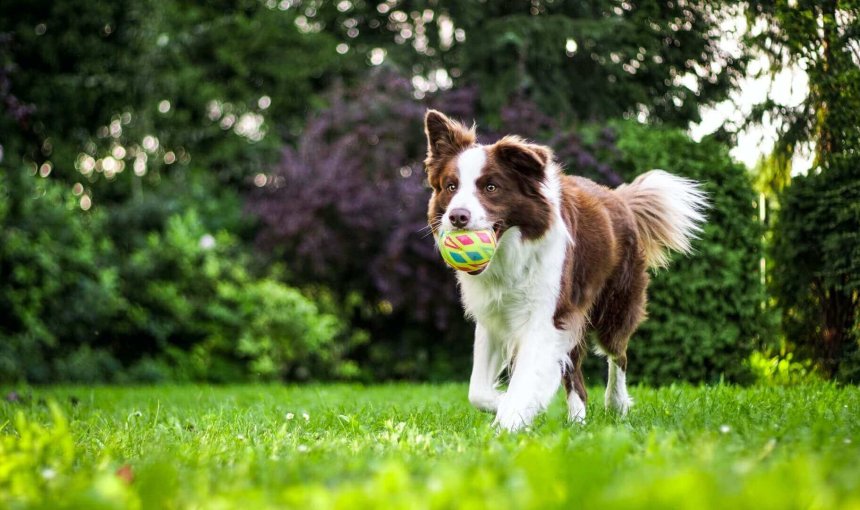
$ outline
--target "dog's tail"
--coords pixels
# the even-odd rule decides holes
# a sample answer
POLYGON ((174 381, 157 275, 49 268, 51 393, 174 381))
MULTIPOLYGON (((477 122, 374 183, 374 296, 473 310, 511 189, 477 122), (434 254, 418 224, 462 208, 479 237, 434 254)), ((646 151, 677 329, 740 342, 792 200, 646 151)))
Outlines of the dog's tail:
POLYGON ((653 170, 639 176, 630 184, 619 186, 615 191, 628 204, 634 215, 647 263, 649 267, 665 267, 669 261, 669 250, 673 250, 686 254, 691 251, 691 241, 700 235, 705 218, 704 212, 709 206, 706 194, 698 182, 673 175, 661 170, 653 170))

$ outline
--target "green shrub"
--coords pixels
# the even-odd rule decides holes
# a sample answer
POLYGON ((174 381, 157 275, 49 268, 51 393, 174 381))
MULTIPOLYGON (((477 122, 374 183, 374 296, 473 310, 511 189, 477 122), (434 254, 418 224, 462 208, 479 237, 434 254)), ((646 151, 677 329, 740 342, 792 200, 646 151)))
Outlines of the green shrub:
POLYGON ((682 130, 657 128, 630 123, 616 124, 619 154, 616 167, 628 181, 640 173, 657 168, 702 181, 713 205, 701 238, 693 243, 695 253, 688 257, 674 256, 669 269, 653 272, 649 293, 648 318, 634 335, 630 344, 630 369, 642 383, 663 384, 679 380, 710 382, 721 380, 744 381, 750 378, 747 361, 753 349, 760 344, 767 323, 761 308, 765 298, 759 271, 762 229, 757 218, 756 197, 744 168, 732 162, 725 147, 716 141, 707 139, 696 144, 682 130))
POLYGON ((750 368, 758 384, 773 385, 791 385, 807 383, 820 378, 810 360, 797 360, 794 354, 783 348, 776 353, 769 351, 754 351, 748 360, 750 368))
POLYGON ((112 250, 110 242, 96 236, 104 222, 99 214, 82 213, 73 194, 51 180, 35 176, 28 168, 10 172, 4 169, 0 176, 0 381, 13 381, 27 379, 33 381, 50 381, 60 377, 52 363, 57 358, 70 354, 95 341, 103 325, 116 317, 126 305, 120 294, 116 268, 102 266, 112 250))
POLYGON ((775 269, 771 276, 773 293, 782 312, 782 326, 789 344, 801 357, 813 359, 826 376, 848 381, 860 381, 860 171, 860 159, 856 156, 832 156, 833 163, 829 167, 806 176, 795 177, 783 193, 773 234, 772 256, 775 269))
POLYGON ((113 229, 99 211, 83 212, 72 193, 49 178, 39 178, 28 169, 0 174, 0 382, 105 382, 183 380, 232 380, 350 376, 356 368, 340 358, 353 338, 345 334, 341 321, 295 289, 280 282, 275 275, 260 277, 250 270, 254 262, 232 234, 222 231, 212 234, 193 208, 125 231, 118 227, 126 220, 112 217, 113 229), (116 244, 103 234, 115 229, 116 244))
POLYGON ((57 357, 53 364, 55 370, 53 381, 84 383, 92 384, 93 383, 122 381, 123 366, 106 349, 93 349, 89 344, 83 344, 75 350, 63 356, 57 357))
POLYGON ((235 352, 250 362, 248 368, 254 376, 266 379, 290 377, 304 379, 311 375, 313 364, 324 366, 337 361, 336 347, 333 341, 343 327, 334 315, 320 313, 316 305, 295 289, 287 287, 274 279, 263 279, 250 282, 224 282, 217 285, 217 299, 207 309, 207 313, 213 318, 208 329, 207 343, 214 345, 229 345, 233 342, 235 352))
MULTIPOLYGON (((174 376, 180 379, 230 381, 253 377, 266 379, 340 375, 339 341, 343 336, 343 325, 335 316, 321 311, 316 304, 296 290, 271 277, 257 278, 249 272, 250 258, 227 231, 210 235, 197 213, 190 211, 170 217, 163 233, 151 232, 143 247, 133 252, 123 270, 124 291, 134 312, 129 314, 128 330, 131 342, 155 357, 164 353, 177 366, 174 376)), ((124 331, 115 331, 113 338, 121 338, 124 331)), ((151 376, 160 377, 161 371, 156 369, 151 376)), ((149 364, 148 372, 158 367, 149 364)))

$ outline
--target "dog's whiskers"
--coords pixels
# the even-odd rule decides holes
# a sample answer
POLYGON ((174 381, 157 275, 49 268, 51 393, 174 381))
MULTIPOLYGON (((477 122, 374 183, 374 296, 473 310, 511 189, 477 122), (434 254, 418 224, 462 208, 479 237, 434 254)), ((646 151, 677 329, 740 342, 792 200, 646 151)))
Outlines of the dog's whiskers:
POLYGON ((419 229, 418 233, 424 232, 424 235, 422 235, 422 239, 423 239, 432 235, 441 228, 442 222, 442 215, 440 214, 431 219, 428 225, 419 229))

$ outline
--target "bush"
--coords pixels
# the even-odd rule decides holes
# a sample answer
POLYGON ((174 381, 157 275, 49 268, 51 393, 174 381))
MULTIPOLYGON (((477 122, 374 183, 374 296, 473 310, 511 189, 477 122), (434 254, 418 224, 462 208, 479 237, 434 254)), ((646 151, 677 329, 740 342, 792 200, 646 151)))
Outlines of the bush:
POLYGON ((316 305, 303 296, 300 292, 272 278, 248 282, 225 282, 217 284, 217 301, 209 306, 207 312, 212 319, 207 336, 207 344, 228 345, 235 343, 235 352, 249 361, 248 370, 257 377, 267 379, 280 378, 306 379, 312 374, 329 376, 348 375, 353 372, 348 365, 336 367, 337 372, 330 371, 327 367, 338 360, 338 351, 333 341, 341 331, 342 325, 334 316, 320 313, 316 305), (313 363, 324 367, 325 371, 313 370, 313 363))
POLYGON ((826 376, 853 382, 860 381, 860 183, 857 156, 832 156, 833 162, 829 167, 805 176, 795 177, 783 193, 773 234, 772 258, 777 269, 770 275, 773 292, 782 313, 782 326, 790 346, 802 357, 812 359, 826 376))
POLYGON ((760 273, 762 227, 757 219, 756 198, 750 180, 742 166, 732 162, 724 146, 711 138, 695 144, 682 130, 663 129, 631 123, 615 124, 618 135, 617 145, 620 155, 614 166, 628 180, 647 170, 659 168, 701 181, 713 204, 702 237, 693 244, 696 253, 688 257, 675 256, 669 269, 654 272, 649 290, 648 319, 634 335, 630 345, 631 370, 637 381, 652 384, 665 384, 680 380, 699 382, 714 382, 720 380, 745 381, 751 378, 746 360, 762 341, 768 322, 762 310, 765 296, 760 273))
POLYGON ((778 352, 774 353, 769 350, 763 351, 754 351, 748 360, 750 368, 755 378, 756 383, 768 385, 792 385, 810 383, 821 379, 809 360, 798 361, 792 352, 788 352, 783 348, 778 352))
POLYGON ((133 346, 133 350, 125 350, 122 357, 127 363, 135 361, 143 354, 157 357, 165 352, 176 366, 178 379, 229 381, 255 377, 267 379, 338 376, 339 351, 336 341, 344 328, 333 315, 322 312, 311 300, 272 277, 256 278, 247 268, 252 264, 248 255, 242 251, 234 237, 225 231, 210 235, 194 210, 168 218, 164 232, 151 232, 144 246, 132 252, 122 269, 123 291, 131 305, 126 321, 109 336, 116 342, 133 346))
POLYGON ((0 381, 28 380, 40 382, 54 380, 61 376, 53 365, 54 360, 76 352, 97 340, 103 325, 118 316, 126 304, 119 291, 116 267, 103 267, 103 263, 110 258, 112 247, 107 239, 95 237, 105 223, 102 215, 82 213, 73 194, 49 179, 38 177, 28 169, 9 171, 5 169, 0 174, 0 381))
MULTIPOLYGON (((75 197, 61 185, 26 170, 0 174, 0 381, 85 382, 184 380, 230 380, 350 376, 355 367, 342 361, 342 353, 355 338, 344 334, 341 321, 293 288, 280 283, 276 274, 260 278, 251 271, 252 260, 232 235, 222 230, 212 235, 192 208, 131 230, 138 234, 125 236, 118 228, 116 245, 104 233, 112 230, 101 211, 82 212, 75 197)), ((124 223, 114 217, 110 223, 124 223)))

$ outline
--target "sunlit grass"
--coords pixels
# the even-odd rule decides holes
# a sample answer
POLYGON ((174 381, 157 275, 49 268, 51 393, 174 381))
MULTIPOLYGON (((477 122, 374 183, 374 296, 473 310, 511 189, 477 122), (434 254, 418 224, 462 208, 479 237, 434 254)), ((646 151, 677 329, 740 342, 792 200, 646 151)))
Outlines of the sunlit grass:
POLYGON ((322 508, 326 507, 443 508, 462 507, 519 508, 588 507, 601 508, 860 508, 860 389, 825 385, 789 388, 681 387, 632 389, 637 404, 626 419, 603 412, 599 390, 593 388, 587 425, 566 424, 562 398, 526 434, 498 434, 490 428, 491 416, 473 410, 466 401, 466 386, 397 384, 367 387, 342 385, 203 387, 78 388, 18 389, 20 400, 0 403, 0 507, 79 508, 322 508))

